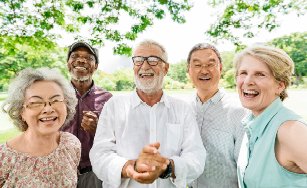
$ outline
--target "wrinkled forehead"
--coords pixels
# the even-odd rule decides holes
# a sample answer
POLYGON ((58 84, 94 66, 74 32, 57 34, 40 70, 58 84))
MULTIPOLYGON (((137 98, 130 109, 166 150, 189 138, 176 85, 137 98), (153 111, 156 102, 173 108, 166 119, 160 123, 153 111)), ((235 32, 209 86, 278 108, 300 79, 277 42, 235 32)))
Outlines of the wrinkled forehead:
POLYGON ((162 51, 158 46, 154 45, 143 45, 136 47, 136 48, 133 53, 133 56, 151 56, 151 55, 155 56, 162 57, 162 51))
POLYGON ((40 80, 42 81, 36 81, 29 86, 25 91, 25 98, 28 99, 37 96, 41 98, 49 98, 52 96, 63 96, 64 94, 64 92, 62 88, 59 84, 54 81, 44 80, 40 80))
POLYGON ((220 62, 218 57, 216 53, 213 50, 209 49, 198 49, 200 50, 195 50, 191 55, 190 61, 192 62, 196 60, 200 61, 213 62, 220 62))

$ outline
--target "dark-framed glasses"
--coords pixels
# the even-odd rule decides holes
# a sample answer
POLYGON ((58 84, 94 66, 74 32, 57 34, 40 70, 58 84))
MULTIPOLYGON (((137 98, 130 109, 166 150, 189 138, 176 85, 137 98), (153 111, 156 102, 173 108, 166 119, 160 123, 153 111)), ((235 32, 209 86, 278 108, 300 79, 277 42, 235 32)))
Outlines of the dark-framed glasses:
POLYGON ((163 59, 157 56, 150 56, 146 57, 142 56, 135 56, 131 58, 133 59, 132 60, 134 64, 134 65, 139 66, 141 66, 146 60, 150 66, 155 66, 160 62, 166 62, 163 59))
POLYGON ((25 105, 24 106, 29 109, 40 111, 48 104, 53 108, 57 108, 62 106, 65 102, 65 99, 55 99, 51 101, 31 101, 29 102, 25 105))

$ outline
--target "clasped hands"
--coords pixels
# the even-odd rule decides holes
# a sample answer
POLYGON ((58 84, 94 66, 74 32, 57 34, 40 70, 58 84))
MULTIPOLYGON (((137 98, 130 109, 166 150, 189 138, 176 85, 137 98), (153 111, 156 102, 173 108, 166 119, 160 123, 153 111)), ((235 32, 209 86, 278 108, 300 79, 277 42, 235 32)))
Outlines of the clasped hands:
POLYGON ((95 133, 96 131, 97 124, 98 120, 98 117, 95 112, 98 112, 96 111, 83 111, 83 118, 81 124, 81 128, 82 126, 83 130, 88 132, 95 133))
POLYGON ((144 147, 136 160, 128 160, 125 164, 122 170, 122 177, 125 178, 129 178, 133 179, 138 182, 144 184, 148 184, 152 183, 166 170, 167 166, 170 162, 168 158, 161 156, 158 150, 160 146, 160 142, 155 142, 157 143, 150 144, 144 147))

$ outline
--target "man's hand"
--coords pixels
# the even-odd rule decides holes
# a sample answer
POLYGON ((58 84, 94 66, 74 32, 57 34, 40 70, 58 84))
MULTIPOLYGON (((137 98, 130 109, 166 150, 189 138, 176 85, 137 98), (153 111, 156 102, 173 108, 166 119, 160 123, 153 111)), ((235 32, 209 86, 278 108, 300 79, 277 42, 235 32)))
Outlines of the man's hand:
POLYGON ((134 169, 135 161, 136 160, 128 160, 125 164, 122 169, 121 176, 123 178, 131 178, 131 176, 126 172, 130 170, 127 169, 132 169, 132 170, 134 169))
POLYGON ((98 122, 98 117, 95 112, 91 111, 83 111, 83 118, 81 123, 81 127, 86 131, 88 132, 95 133, 96 131, 97 124, 98 122))
POLYGON ((134 166, 131 165, 127 166, 126 170, 127 176, 131 178, 140 183, 149 184, 155 181, 165 170, 170 161, 166 158, 160 155, 158 151, 159 147, 160 147, 160 143, 156 142, 156 143, 151 144, 144 147, 138 158, 135 162, 134 166))
POLYGON ((151 144, 144 147, 139 155, 139 156, 136 162, 135 169, 138 172, 144 172, 149 171, 149 172, 157 170, 155 169, 157 168, 166 169, 168 164, 169 164, 169 160, 166 158, 160 155, 159 151, 158 150, 160 146, 160 143, 158 142, 151 144))

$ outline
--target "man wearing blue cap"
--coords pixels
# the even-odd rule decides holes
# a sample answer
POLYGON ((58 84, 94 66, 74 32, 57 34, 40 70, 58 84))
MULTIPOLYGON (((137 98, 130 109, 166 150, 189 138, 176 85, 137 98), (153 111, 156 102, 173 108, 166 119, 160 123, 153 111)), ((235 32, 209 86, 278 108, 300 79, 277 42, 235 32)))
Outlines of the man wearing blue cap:
POLYGON ((91 163, 89 157, 89 152, 93 144, 93 140, 95 135, 98 118, 106 101, 111 98, 112 94, 101 88, 96 86, 92 78, 93 74, 97 70, 99 61, 98 56, 98 50, 85 42, 80 41, 72 44, 69 48, 67 59, 67 66, 71 76, 71 82, 76 92, 76 96, 78 100, 78 104, 76 107, 76 113, 73 120, 68 125, 63 128, 63 131, 69 132, 78 137, 82 145, 81 158, 78 168, 78 187, 83 188, 95 188, 102 187, 102 183, 93 172, 91 163))

